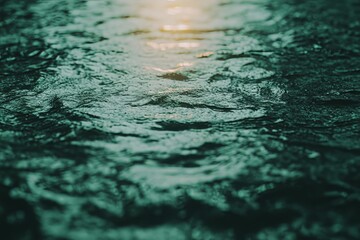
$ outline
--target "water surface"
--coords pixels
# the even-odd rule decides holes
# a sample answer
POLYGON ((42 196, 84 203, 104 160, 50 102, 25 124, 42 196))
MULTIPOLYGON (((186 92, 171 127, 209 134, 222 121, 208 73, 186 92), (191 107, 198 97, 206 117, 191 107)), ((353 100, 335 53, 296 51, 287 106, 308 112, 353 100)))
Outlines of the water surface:
POLYGON ((226 0, 191 1, 139 0, 10 1, 0 0, 0 229, 8 239, 260 239, 358 239, 360 235, 358 210, 360 206, 359 174, 360 148, 360 47, 360 4, 354 0, 335 1, 257 0, 252 1, 226 0))

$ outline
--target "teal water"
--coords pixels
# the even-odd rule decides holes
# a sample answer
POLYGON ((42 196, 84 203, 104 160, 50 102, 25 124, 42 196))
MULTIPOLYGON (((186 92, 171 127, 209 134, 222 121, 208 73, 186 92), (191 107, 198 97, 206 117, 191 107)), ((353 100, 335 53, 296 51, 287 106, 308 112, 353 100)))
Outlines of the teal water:
POLYGON ((262 0, 154 1, 92 0, 55 1, 46 0, 16 1, 0 0, 0 234, 6 239, 112 240, 215 239, 360 239, 360 174, 360 4, 357 0, 332 1, 262 0))

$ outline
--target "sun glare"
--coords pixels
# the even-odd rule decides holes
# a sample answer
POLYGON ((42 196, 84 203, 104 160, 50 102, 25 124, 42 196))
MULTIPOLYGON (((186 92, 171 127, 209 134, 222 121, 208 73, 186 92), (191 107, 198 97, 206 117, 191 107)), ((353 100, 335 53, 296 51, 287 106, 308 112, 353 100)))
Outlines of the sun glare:
MULTIPOLYGON (((209 19, 206 9, 207 4, 199 2, 187 0, 159 0, 147 1, 143 0, 140 5, 139 14, 143 17, 148 19, 148 26, 152 36, 145 38, 143 43, 148 54, 152 54, 153 58, 144 67, 148 70, 166 74, 175 73, 185 68, 192 68, 196 59, 198 59, 198 53, 202 47, 202 40, 197 38, 197 31, 202 27, 206 26, 209 19), (193 55, 193 60, 190 59, 193 55)), ((212 55, 209 53, 202 57, 212 55)))

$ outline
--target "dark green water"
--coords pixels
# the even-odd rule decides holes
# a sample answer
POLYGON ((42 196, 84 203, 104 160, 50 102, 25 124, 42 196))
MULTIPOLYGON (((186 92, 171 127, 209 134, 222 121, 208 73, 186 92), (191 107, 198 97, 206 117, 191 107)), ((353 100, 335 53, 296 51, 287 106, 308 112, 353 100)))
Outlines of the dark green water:
POLYGON ((210 0, 206 1, 124 0, 42 0, 20 1, 0 0, 0 240, 35 240, 50 239, 63 240, 164 240, 257 239, 261 240, 324 239, 360 239, 360 2, 356 0, 331 1, 321 0, 210 0))

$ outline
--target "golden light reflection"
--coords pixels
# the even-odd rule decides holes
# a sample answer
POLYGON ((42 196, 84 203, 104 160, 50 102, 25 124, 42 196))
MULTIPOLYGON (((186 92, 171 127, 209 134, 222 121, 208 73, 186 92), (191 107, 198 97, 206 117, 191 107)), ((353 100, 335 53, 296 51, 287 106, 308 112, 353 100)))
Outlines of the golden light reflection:
MULTIPOLYGON (((197 30, 207 26, 208 22, 210 21, 209 17, 206 13, 206 4, 200 2, 189 0, 155 0, 151 1, 143 0, 138 13, 144 18, 148 19, 148 24, 151 34, 144 42, 146 48, 147 54, 152 54, 152 59, 145 63, 145 68, 149 70, 166 74, 174 74, 187 68, 191 68, 198 57, 195 52, 199 53, 203 41, 196 36, 197 30)), ((205 51, 202 57, 206 57, 212 54, 205 51)), ((191 71, 187 70, 181 73, 185 75, 191 71)))
POLYGON ((215 53, 213 52, 209 51, 207 52, 201 53, 197 55, 197 58, 206 58, 211 56, 215 53))
POLYGON ((171 15, 175 15, 179 14, 183 12, 183 9, 180 7, 175 7, 167 9, 167 14, 171 15))
POLYGON ((147 69, 150 69, 158 72, 165 73, 174 73, 180 70, 180 68, 170 69, 164 69, 156 67, 147 67, 147 69))
POLYGON ((176 49, 174 48, 181 49, 187 49, 196 48, 200 46, 200 44, 196 42, 166 42, 164 43, 150 42, 145 43, 150 47, 156 50, 165 51, 171 49, 176 49))
POLYGON ((205 24, 209 21, 208 17, 204 8, 204 4, 199 3, 195 1, 183 0, 175 1, 171 1, 157 0, 149 1, 143 0, 141 6, 139 10, 139 14, 143 17, 149 20, 148 24, 156 31, 155 29, 159 30, 163 32, 169 32, 170 34, 180 32, 186 32, 196 30, 196 26, 200 23, 205 23, 205 24))
POLYGON ((181 67, 189 67, 193 65, 194 65, 194 63, 186 62, 182 63, 179 63, 178 66, 181 67))
POLYGON ((189 7, 182 7, 176 6, 178 7, 172 7, 167 9, 167 14, 170 15, 179 15, 181 14, 183 16, 196 15, 200 14, 200 11, 197 9, 189 7))
POLYGON ((150 69, 158 72, 165 73, 174 73, 179 71, 187 67, 190 67, 194 65, 194 63, 186 62, 182 63, 178 63, 176 68, 166 69, 161 68, 157 67, 147 67, 147 69, 150 69))
POLYGON ((185 31, 190 29, 190 27, 188 25, 184 24, 179 24, 177 25, 164 25, 161 30, 166 31, 185 31))

